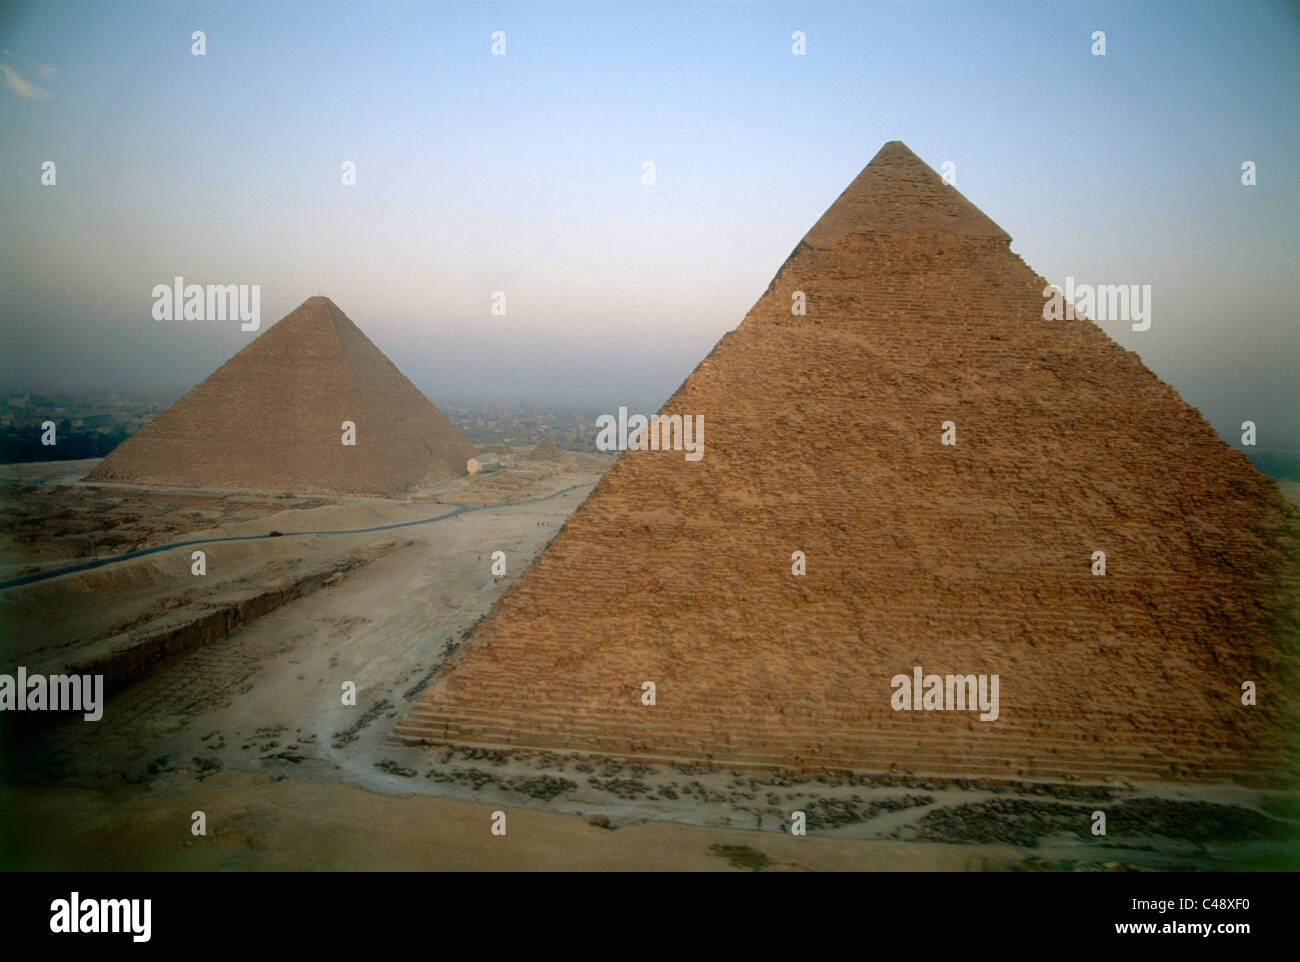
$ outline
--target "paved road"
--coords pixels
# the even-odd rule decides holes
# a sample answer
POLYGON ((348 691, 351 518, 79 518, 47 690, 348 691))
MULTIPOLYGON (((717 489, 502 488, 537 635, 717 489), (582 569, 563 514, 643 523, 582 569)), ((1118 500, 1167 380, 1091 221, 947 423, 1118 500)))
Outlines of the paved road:
POLYGON ((0 590, 15 587, 179 548, 213 543, 259 540, 274 537, 293 537, 313 535, 347 535, 382 531, 436 522, 474 511, 544 502, 560 496, 578 488, 592 486, 595 482, 570 486, 538 498, 482 504, 443 502, 453 505, 453 510, 433 517, 361 528, 330 530, 279 532, 262 534, 193 539, 155 546, 102 559, 97 559, 39 572, 0 582, 0 590))

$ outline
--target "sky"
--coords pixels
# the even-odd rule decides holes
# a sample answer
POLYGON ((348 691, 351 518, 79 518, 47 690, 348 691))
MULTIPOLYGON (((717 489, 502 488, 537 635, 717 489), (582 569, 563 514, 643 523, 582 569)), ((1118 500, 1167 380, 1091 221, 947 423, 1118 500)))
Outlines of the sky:
POLYGON ((435 403, 529 403, 593 410, 656 410, 725 333, 737 326, 802 236, 886 141, 900 139, 935 169, 952 161, 958 189, 1013 237, 1012 249, 1051 282, 1151 284, 1152 327, 1139 334, 1124 320, 1101 324, 1237 444, 1243 419, 1257 422, 1260 448, 1300 450, 1300 334, 1292 285, 1300 259, 1300 8, 1287 2, 957 3, 58 3, 0 2, 0 390, 106 390, 183 393, 255 336, 231 322, 154 321, 152 287, 172 282, 260 284, 263 329, 313 294, 328 294, 435 403), (506 292, 506 316, 491 314, 494 291, 506 292), (1092 55, 1095 30, 1106 32, 1106 56, 1092 55), (43 162, 55 161, 56 185, 42 185, 43 162), (1243 161, 1255 163, 1256 185, 1241 184, 1243 161), (356 185, 342 184, 343 162, 356 164, 356 185), (193 55, 193 31, 204 31, 205 55, 193 55), (505 33, 505 56, 492 55, 495 31, 505 33), (806 54, 791 53, 795 30, 805 34, 806 54), (643 184, 644 162, 655 164, 655 185, 643 184))

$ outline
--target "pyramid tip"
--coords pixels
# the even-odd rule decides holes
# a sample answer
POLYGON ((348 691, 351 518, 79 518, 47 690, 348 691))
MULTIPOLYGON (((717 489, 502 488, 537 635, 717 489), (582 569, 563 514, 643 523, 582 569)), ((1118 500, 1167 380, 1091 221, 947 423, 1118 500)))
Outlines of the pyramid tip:
POLYGON ((871 164, 881 160, 887 160, 892 157, 902 157, 913 158, 919 161, 918 155, 902 140, 891 140, 885 142, 872 159, 871 164))
POLYGON ((316 313, 323 311, 330 315, 343 313, 334 301, 327 296, 318 294, 309 296, 297 307, 293 313, 301 312, 316 313))
POLYGON ((988 217, 958 192, 954 184, 942 177, 900 139, 886 142, 803 239, 814 247, 831 244, 850 233, 940 233, 997 238, 1010 242, 1010 237, 988 217))
POLYGON ((347 319, 347 315, 327 296, 318 294, 307 297, 277 322, 276 326, 285 321, 293 320, 309 323, 326 323, 337 324, 342 319, 347 319))

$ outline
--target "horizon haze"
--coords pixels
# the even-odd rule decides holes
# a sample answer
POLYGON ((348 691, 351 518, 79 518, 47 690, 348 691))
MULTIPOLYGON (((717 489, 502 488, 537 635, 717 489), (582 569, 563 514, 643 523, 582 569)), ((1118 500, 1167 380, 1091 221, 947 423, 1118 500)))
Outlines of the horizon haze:
POLYGON ((1013 250, 1052 283, 1151 285, 1153 326, 1137 333, 1123 320, 1099 323, 1239 446, 1241 421, 1256 421, 1260 448, 1300 449, 1300 379, 1290 277, 1300 257, 1294 109, 1300 17, 1288 4, 1012 5, 993 12, 981 5, 487 5, 455 10, 415 4, 279 4, 269 8, 11 3, 0 16, 2 142, 0 324, 9 348, 0 367, 0 390, 186 391, 308 296, 329 295, 432 401, 656 409, 724 333, 738 325, 796 243, 886 141, 903 140, 934 170, 953 163, 957 189, 1013 237, 1013 250), (155 322, 150 291, 178 275, 195 284, 259 284, 262 328, 249 334, 230 322, 155 322), (1093 31, 1106 31, 1106 55, 1091 53, 1093 31), (496 291, 506 293, 506 316, 490 313, 496 291), (56 162, 56 185, 41 183, 45 162, 56 162), (1241 183, 1245 161, 1256 164, 1256 185, 1241 183), (193 54, 193 31, 204 31, 204 55, 193 54), (355 163, 355 185, 341 182, 346 162, 355 163))

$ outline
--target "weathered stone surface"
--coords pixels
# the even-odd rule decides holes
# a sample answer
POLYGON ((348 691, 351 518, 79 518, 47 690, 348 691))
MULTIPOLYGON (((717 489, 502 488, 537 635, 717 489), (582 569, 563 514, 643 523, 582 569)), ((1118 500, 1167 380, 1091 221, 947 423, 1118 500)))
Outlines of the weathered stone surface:
POLYGON ((710 760, 717 763, 1042 777, 1294 778, 1299 518, 1274 483, 1220 439, 1201 415, 1091 321, 1044 321, 1044 281, 1011 252, 1008 237, 898 142, 887 144, 796 249, 741 326, 724 337, 665 405, 664 412, 705 416, 705 457, 690 463, 678 452, 625 452, 545 551, 507 592, 397 731, 406 740, 710 760), (1000 719, 982 723, 973 712, 892 711, 890 678, 920 665, 926 672, 1000 675, 1000 719), (1240 686, 1247 679, 1259 685, 1259 707, 1243 707, 1240 686), (945 420, 957 424, 957 446, 939 443, 945 420), (807 553, 807 575, 791 575, 793 551, 807 553), (1092 552, 1106 552, 1107 575, 1091 574, 1092 552), (807 316, 790 312, 795 290, 807 294, 807 316), (640 703, 645 680, 657 684, 657 705, 640 703))
POLYGON ((475 449, 330 299, 318 296, 310 298, 236 354, 219 369, 106 457, 87 478, 176 486, 274 491, 351 493, 394 496, 418 487, 466 474, 466 464, 475 449), (341 444, 343 421, 356 424, 356 446, 341 444))

